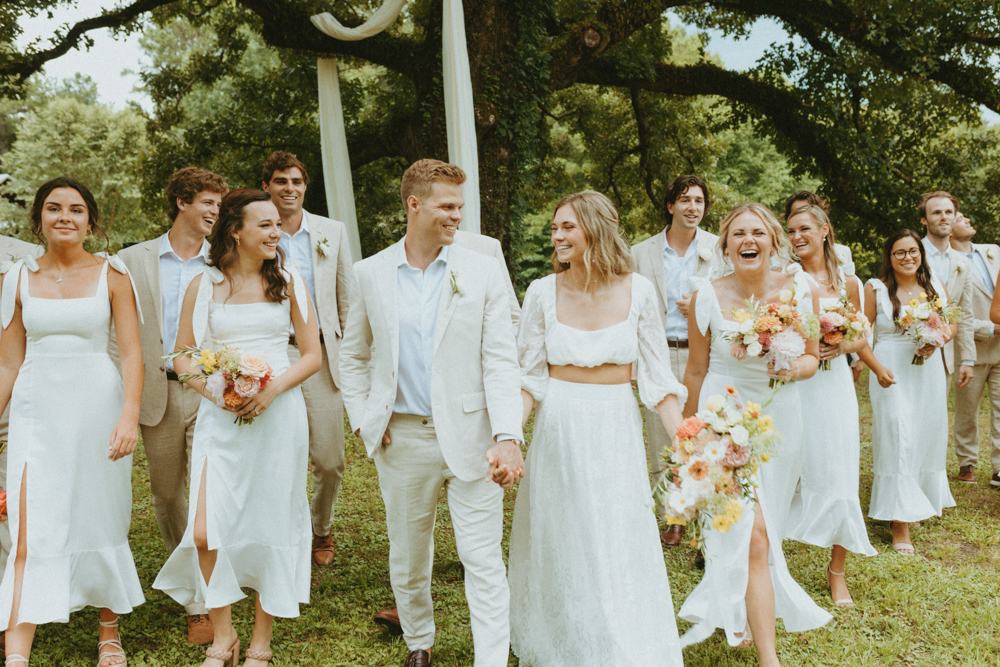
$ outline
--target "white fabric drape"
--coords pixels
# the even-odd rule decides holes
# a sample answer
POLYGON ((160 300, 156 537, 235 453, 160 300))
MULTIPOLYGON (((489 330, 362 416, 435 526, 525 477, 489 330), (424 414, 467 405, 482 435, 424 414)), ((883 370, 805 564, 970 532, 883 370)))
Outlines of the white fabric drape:
MULTIPOLYGON (((461 229, 479 234, 481 228, 477 146, 472 89, 464 22, 463 0, 444 0, 442 59, 445 105, 450 161, 463 169, 468 177, 463 187, 465 205, 461 229)), ((354 261, 361 259, 359 236, 339 85, 336 58, 319 58, 318 63, 320 124, 322 160, 325 177, 329 216, 346 223, 354 261)), ((346 41, 356 41, 379 34, 396 20, 407 0, 387 0, 362 26, 347 29, 329 13, 312 16, 311 20, 316 27, 329 36, 346 41)))

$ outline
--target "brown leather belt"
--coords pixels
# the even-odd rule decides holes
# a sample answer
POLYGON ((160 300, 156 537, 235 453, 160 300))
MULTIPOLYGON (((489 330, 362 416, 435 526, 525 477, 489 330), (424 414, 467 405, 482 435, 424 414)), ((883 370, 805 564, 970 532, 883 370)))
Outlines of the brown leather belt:
POLYGON ((167 370, 166 373, 166 377, 168 381, 179 381, 179 378, 175 371, 167 370))
MULTIPOLYGON (((295 335, 293 334, 289 336, 289 345, 296 347, 298 346, 295 335)), ((323 345, 325 344, 324 336, 322 332, 320 332, 319 339, 320 344, 323 345)))
POLYGON ((686 349, 690 346, 688 340, 672 340, 668 339, 667 341, 668 347, 680 349, 686 349))

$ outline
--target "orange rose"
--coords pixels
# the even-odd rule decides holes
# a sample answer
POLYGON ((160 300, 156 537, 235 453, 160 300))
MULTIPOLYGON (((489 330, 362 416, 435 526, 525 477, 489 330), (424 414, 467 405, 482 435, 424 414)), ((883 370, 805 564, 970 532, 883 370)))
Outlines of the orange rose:
POLYGON ((695 437, 706 425, 695 416, 691 416, 684 420, 677 429, 677 439, 684 440, 695 437))
POLYGON ((824 340, 828 346, 838 345, 842 342, 843 338, 843 333, 839 330, 835 330, 831 332, 824 335, 824 340))

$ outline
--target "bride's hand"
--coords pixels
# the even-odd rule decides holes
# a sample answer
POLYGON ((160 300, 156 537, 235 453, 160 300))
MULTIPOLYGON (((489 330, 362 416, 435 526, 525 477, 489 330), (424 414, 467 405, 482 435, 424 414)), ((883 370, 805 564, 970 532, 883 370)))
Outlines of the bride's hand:
POLYGON ((793 382, 797 380, 799 376, 797 363, 793 364, 790 369, 784 369, 779 371, 775 371, 774 366, 774 359, 768 362, 768 377, 770 378, 779 380, 783 382, 793 382))
POLYGON ((117 423, 114 428, 111 436, 109 450, 109 460, 116 461, 133 453, 137 445, 138 439, 138 422, 121 418, 117 423))
POLYGON ((242 404, 239 408, 235 410, 239 416, 245 419, 249 419, 260 416, 269 406, 277 395, 274 390, 273 385, 269 384, 266 388, 262 390, 242 404))
POLYGON ((839 356, 843 353, 841 344, 835 345, 827 345, 820 341, 820 362, 832 360, 839 356))
POLYGON ((926 344, 918 349, 915 353, 918 355, 925 359, 926 359, 933 355, 938 348, 935 346, 930 344, 926 344))

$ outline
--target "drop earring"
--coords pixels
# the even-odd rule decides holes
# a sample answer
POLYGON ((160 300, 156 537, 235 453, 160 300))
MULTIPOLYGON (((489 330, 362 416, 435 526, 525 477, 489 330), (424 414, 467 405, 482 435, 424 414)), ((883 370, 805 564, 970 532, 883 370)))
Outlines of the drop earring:
POLYGON ((239 236, 235 236, 236 242, 238 247, 240 247, 240 240, 239 236))

